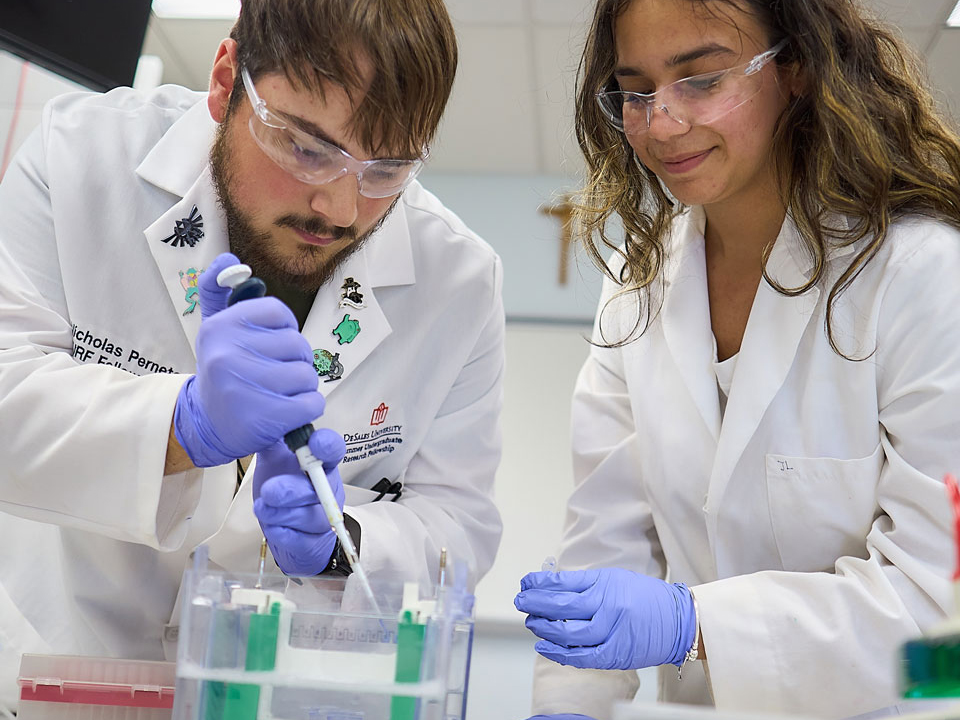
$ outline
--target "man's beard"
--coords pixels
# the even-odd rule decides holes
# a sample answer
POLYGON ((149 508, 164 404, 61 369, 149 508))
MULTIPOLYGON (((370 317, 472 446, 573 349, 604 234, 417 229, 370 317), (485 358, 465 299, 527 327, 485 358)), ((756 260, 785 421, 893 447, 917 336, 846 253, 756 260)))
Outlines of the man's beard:
POLYGON ((310 234, 340 240, 346 237, 351 242, 331 256, 325 258, 323 247, 301 244, 292 256, 284 256, 271 237, 271 232, 257 230, 250 215, 241 211, 234 201, 230 190, 233 179, 231 149, 227 137, 231 119, 229 115, 218 127, 210 156, 212 178, 220 206, 225 216, 230 251, 269 284, 271 280, 307 293, 314 293, 333 276, 335 272, 347 259, 361 248, 369 237, 379 229, 396 205, 399 195, 371 229, 359 236, 355 226, 346 227, 334 226, 317 217, 302 217, 290 213, 274 220, 274 226, 298 229, 310 234))

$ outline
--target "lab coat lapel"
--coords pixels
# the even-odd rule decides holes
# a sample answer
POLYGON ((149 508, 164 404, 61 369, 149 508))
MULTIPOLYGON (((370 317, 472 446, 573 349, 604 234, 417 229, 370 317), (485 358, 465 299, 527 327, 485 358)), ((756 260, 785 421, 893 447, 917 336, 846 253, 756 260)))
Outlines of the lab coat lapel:
POLYGON ((196 284, 199 274, 220 254, 228 251, 229 245, 209 173, 207 168, 185 196, 143 232, 174 309, 192 348, 200 325, 201 315, 196 292, 196 284), (188 232, 191 225, 203 234, 192 247, 177 232, 178 222, 182 232, 188 232), (202 221, 202 228, 196 227, 202 221))
POLYGON ((706 426, 715 441, 720 432, 720 411, 715 376, 712 369, 713 349, 705 263, 704 228, 705 223, 702 208, 693 207, 678 221, 676 234, 671 240, 665 272, 665 293, 662 311, 662 324, 665 340, 684 383, 706 426))
POLYGON ((137 169, 138 175, 176 198, 171 207, 144 230, 145 239, 168 293, 171 302, 192 348, 200 325, 201 315, 196 292, 197 277, 216 257, 229 248, 225 224, 213 184, 208 159, 216 125, 209 115, 205 103, 201 101, 188 110, 168 131, 137 169))
POLYGON ((393 330, 376 295, 387 287, 415 283, 415 276, 411 242, 403 204, 399 203, 379 230, 367 240, 363 248, 348 259, 329 282, 320 289, 303 327, 303 333, 311 345, 321 378, 320 391, 329 397, 370 356, 393 330), (332 363, 339 364, 338 373, 323 374, 332 363), (359 303, 356 292, 363 296, 359 303))
MULTIPOLYGON (((782 386, 793 364, 799 344, 816 310, 820 292, 815 286, 799 296, 791 297, 780 293, 762 280, 751 309, 741 346, 724 418, 711 479, 707 504, 708 516, 715 527, 718 509, 725 489, 736 466, 749 441, 756 431, 767 409, 782 386)), ((786 288, 799 287, 806 282, 810 263, 805 260, 796 228, 789 218, 785 223, 768 259, 767 274, 786 288)))

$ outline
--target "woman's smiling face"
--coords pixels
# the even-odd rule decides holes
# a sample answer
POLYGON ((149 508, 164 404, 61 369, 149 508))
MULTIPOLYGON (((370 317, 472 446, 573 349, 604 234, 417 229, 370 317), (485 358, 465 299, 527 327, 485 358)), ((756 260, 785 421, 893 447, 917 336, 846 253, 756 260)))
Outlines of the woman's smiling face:
MULTIPOLYGON (((772 150, 775 125, 789 99, 775 62, 769 62, 759 72, 759 91, 739 107, 705 125, 679 123, 656 107, 651 113, 649 130, 627 133, 627 140, 645 166, 652 170, 676 198, 685 204, 709 205, 751 196, 759 184, 769 185, 774 179, 772 150)), ((766 31, 752 15, 727 2, 692 2, 688 0, 633 0, 617 19, 615 26, 616 66, 614 75, 622 90, 649 94, 683 78, 742 65, 771 47, 766 31)))

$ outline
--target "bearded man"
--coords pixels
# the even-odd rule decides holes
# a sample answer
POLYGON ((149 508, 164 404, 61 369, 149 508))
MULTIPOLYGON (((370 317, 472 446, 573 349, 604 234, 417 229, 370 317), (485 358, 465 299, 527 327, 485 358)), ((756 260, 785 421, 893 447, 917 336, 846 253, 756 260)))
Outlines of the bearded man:
POLYGON ((172 658, 180 577, 195 547, 206 543, 211 561, 228 570, 256 571, 263 537, 279 570, 295 576, 348 571, 314 492, 281 440, 288 431, 316 420, 311 448, 323 461, 369 575, 388 572, 414 579, 435 578, 442 547, 481 577, 493 562, 502 526, 490 493, 499 460, 504 331, 500 262, 494 252, 416 181, 448 98, 458 57, 454 33, 442 0, 245 0, 238 22, 218 49, 206 95, 167 85, 145 95, 124 87, 105 94, 77 93, 54 99, 0 184, 0 506, 0 540, 25 550, 0 556, 0 639, 0 679, 8 689, 21 651, 64 652, 144 659, 172 658), (267 283, 267 296, 229 305, 215 275, 239 260, 267 283), (193 302, 184 296, 183 275, 202 270, 193 302))

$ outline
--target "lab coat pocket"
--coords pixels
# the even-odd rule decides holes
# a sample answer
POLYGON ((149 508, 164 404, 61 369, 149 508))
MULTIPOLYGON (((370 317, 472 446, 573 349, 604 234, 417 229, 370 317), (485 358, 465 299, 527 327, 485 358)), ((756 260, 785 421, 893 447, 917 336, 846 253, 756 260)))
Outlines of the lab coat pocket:
POLYGON ((796 457, 774 454, 766 454, 766 472, 768 500, 773 531, 784 570, 808 572, 832 572, 836 561, 843 556, 866 557, 866 537, 877 513, 876 490, 885 456, 879 444, 869 456, 853 459, 796 457))

